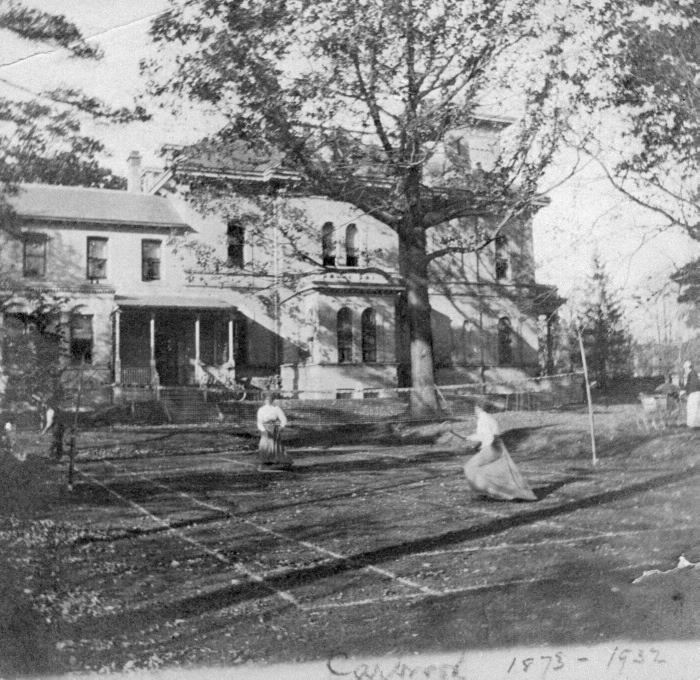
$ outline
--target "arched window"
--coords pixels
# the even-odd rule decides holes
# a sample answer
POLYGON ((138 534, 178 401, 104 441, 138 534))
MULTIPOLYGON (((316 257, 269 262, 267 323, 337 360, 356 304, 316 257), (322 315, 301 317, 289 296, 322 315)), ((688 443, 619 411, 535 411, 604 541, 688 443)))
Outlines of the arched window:
POLYGON ((358 230, 355 224, 349 224, 346 230, 345 238, 346 258, 346 266, 351 267, 357 267, 359 263, 359 250, 357 245, 358 237, 358 230))
POLYGON ((344 307, 338 311, 337 318, 337 335, 338 357, 338 363, 351 363, 353 359, 353 341, 352 314, 351 309, 344 307))
POLYGON ((512 334, 512 328, 510 320, 508 317, 503 317, 499 319, 498 326, 498 360, 500 365, 509 365, 513 363, 512 334))
POLYGON ((362 358, 363 363, 375 363, 377 360, 377 337, 376 312, 371 308, 367 308, 362 312, 361 319, 362 358))
POLYGON ((498 235, 495 240, 495 277, 497 281, 507 280, 510 276, 510 268, 509 247, 508 238, 503 235, 498 235))
POLYGON ((245 229, 240 223, 234 220, 229 220, 227 227, 227 262, 228 266, 233 267, 243 268, 244 264, 244 255, 245 229))
POLYGON ((331 267, 335 266, 335 238, 334 234, 335 230, 333 223, 327 221, 322 228, 322 266, 331 267))

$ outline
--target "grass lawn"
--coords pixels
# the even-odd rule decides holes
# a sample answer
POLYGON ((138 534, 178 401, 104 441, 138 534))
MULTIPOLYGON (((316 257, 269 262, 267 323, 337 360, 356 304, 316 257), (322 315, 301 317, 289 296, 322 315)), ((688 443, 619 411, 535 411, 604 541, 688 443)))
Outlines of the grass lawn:
MULTIPOLYGON (((649 430, 639 419, 640 409, 630 404, 599 407, 595 414, 599 462, 592 467, 586 411, 504 413, 498 416, 509 451, 540 499, 535 503, 485 501, 470 497, 461 469, 468 454, 444 424, 290 430, 286 438, 297 465, 291 473, 258 472, 253 434, 231 427, 127 427, 81 432, 74 485, 66 489, 66 464, 47 459, 48 441, 38 442, 36 432, 20 432, 19 443, 30 453, 24 464, 7 457, 1 461, 0 567, 0 676, 78 671, 109 671, 326 659, 335 651, 358 656, 487 649, 516 645, 590 644, 618 639, 683 641, 700 638, 700 568, 634 582, 646 569, 672 570, 681 555, 700 562, 698 432, 676 426, 649 430)), ((473 427, 472 419, 452 422, 454 431, 465 436, 473 427)))

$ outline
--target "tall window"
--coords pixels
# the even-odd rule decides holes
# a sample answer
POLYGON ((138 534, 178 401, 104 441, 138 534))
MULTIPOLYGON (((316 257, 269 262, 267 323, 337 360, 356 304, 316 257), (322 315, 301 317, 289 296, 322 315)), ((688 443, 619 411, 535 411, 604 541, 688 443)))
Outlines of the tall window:
POLYGON ((142 281, 152 281, 161 279, 161 241, 153 240, 142 240, 142 281))
POLYGON ((355 224, 349 224, 346 230, 345 240, 346 256, 346 266, 351 267, 357 267, 359 263, 359 251, 357 243, 358 239, 358 230, 355 224))
POLYGON ((70 327, 70 348, 71 360, 75 363, 80 363, 91 364, 93 351, 93 328, 92 323, 93 317, 86 315, 76 315, 71 318, 70 327))
POLYGON ((337 335, 338 357, 338 363, 351 363, 353 359, 353 341, 352 318, 352 312, 348 307, 342 307, 337 314, 337 335))
POLYGON ((375 310, 368 308, 363 311, 361 317, 362 359, 364 363, 375 363, 377 360, 377 337, 376 314, 375 310))
POLYGON ((23 276, 29 278, 40 278, 46 276, 46 250, 47 238, 42 234, 24 234, 23 253, 23 276))
POLYGON ((107 238, 88 237, 87 242, 87 278, 91 280, 98 280, 107 278, 107 238))
POLYGON ((462 328, 462 340, 463 360, 465 364, 472 364, 477 363, 481 360, 480 343, 480 335, 478 329, 473 322, 464 320, 462 328))
POLYGON ((500 235, 495 238, 495 277, 497 281, 506 280, 510 277, 510 263, 508 237, 500 235))
POLYGON ((243 268, 245 261, 244 255, 245 233, 244 227, 239 223, 235 221, 229 221, 227 227, 227 262, 228 266, 233 267, 243 268))
POLYGON ((510 320, 508 317, 502 317, 498 323, 498 359, 500 365, 509 365, 513 363, 512 334, 512 328, 510 320))
POLYGON ((323 266, 331 267, 335 266, 335 229, 333 223, 327 221, 322 228, 322 262, 323 266))

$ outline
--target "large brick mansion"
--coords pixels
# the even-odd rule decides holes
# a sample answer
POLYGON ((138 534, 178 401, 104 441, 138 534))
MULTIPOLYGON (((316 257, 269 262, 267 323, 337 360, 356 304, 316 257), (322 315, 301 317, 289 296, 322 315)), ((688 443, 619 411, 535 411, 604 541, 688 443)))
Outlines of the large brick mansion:
MULTIPOLYGON (((31 184, 23 185, 12 201, 20 222, 21 237, 0 236, 0 269, 6 290, 0 323, 19 324, 30 300, 24 293, 38 290, 72 300, 64 312, 69 364, 90 364, 91 374, 118 393, 127 387, 197 385, 206 380, 224 383, 279 376, 283 390, 358 398, 405 384, 408 361, 407 339, 402 331, 397 237, 388 227, 351 206, 319 197, 285 198, 284 218, 262 221, 253 229, 229 209, 196 210, 173 180, 173 168, 143 169, 136 151, 130 157, 129 191, 31 184), (289 220, 301 219, 290 236, 289 220)), ((431 297, 436 378, 441 384, 512 380, 537 373, 543 325, 560 303, 553 288, 536 284, 530 221, 510 222, 495 241, 476 252, 440 258, 432 268, 431 297)), ((285 181, 285 170, 244 157, 228 159, 226 166, 198 163, 189 170, 201 176, 242 177, 260 184, 285 181)), ((463 136, 475 166, 489 167, 499 126, 487 120, 463 136)), ((468 230, 490 216, 474 215, 460 225, 468 230)))

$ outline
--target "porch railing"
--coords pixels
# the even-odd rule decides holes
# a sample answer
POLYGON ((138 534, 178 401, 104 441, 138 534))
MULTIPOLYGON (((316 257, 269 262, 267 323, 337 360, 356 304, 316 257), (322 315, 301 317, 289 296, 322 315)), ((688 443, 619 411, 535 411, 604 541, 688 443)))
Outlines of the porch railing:
POLYGON ((121 385, 151 385, 151 367, 123 367, 121 371, 121 385))
POLYGON ((221 387, 227 389, 237 388, 235 366, 231 364, 225 364, 221 366, 214 366, 205 364, 200 361, 193 360, 190 362, 194 365, 195 375, 195 382, 200 388, 213 387, 221 387))

